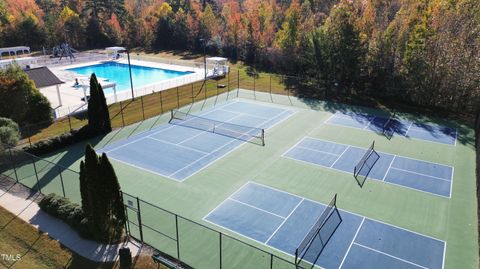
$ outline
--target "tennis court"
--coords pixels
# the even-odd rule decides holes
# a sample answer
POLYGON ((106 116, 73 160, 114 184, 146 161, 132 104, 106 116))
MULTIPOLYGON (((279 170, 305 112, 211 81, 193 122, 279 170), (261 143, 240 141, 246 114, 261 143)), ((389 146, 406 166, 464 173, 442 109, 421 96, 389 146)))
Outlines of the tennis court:
MULTIPOLYGON (((433 142, 450 145, 456 145, 457 129, 431 124, 421 123, 400 119, 393 119, 391 125, 393 133, 410 138, 433 142)), ((337 112, 324 123, 335 125, 373 131, 382 134, 384 125, 389 121, 390 117, 375 116, 366 114, 350 112, 337 112)))
MULTIPOLYGON (((368 171, 368 177, 377 180, 441 196, 450 198, 454 171, 453 167, 445 165, 400 156, 381 152, 378 153, 380 157, 374 164, 370 171, 368 171)), ((333 142, 309 137, 305 137, 285 153, 283 156, 288 158, 313 164, 349 173, 353 173, 355 166, 365 154, 368 149, 333 142)))
MULTIPOLYGON (((394 268, 443 268, 444 254, 446 246, 446 242, 345 211, 339 210, 337 214, 331 214, 317 236, 332 235, 322 250, 322 246, 315 237, 309 246, 304 252, 303 262, 313 263, 324 268, 394 268)), ((208 214, 204 220, 236 233, 277 249, 287 254, 294 255, 296 250, 314 226, 318 216, 324 212, 326 205, 254 182, 248 182, 208 214)))
POLYGON ((231 101, 205 111, 199 115, 192 115, 179 111, 172 113, 172 119, 169 124, 165 124, 146 132, 112 144, 98 151, 108 153, 109 158, 152 173, 157 174, 178 181, 183 181, 243 144, 247 142, 257 143, 261 146, 264 141, 263 131, 284 120, 293 114, 292 110, 281 108, 274 106, 244 101, 231 101))

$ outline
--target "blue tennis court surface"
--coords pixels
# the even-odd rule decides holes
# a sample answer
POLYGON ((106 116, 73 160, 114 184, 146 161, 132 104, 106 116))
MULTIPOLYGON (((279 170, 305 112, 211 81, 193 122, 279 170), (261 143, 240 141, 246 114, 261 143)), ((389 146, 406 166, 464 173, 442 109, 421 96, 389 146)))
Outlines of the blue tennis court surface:
MULTIPOLYGON (((446 245, 444 241, 439 240, 351 213, 346 211, 339 210, 342 221, 319 256, 317 252, 309 250, 303 259, 327 269, 336 268, 374 269, 379 268, 399 269, 410 268, 443 268, 443 264, 446 245)), ((204 220, 277 249, 293 256, 297 247, 310 230, 318 217, 327 206, 320 203, 253 182, 249 182, 233 194, 205 217, 204 220)))
MULTIPOLYGON (((453 167, 445 165, 423 161, 381 152, 377 152, 380 156, 367 177, 370 178, 437 195, 450 198, 451 194, 451 187, 453 179, 453 167)), ((285 157, 349 173, 353 173, 354 166, 358 163, 367 150, 367 149, 351 146, 314 138, 306 137, 282 155, 285 157)))
MULTIPOLYGON (((433 142, 451 145, 456 145, 457 131, 456 129, 432 124, 425 124, 404 120, 394 119, 391 128, 393 128, 394 134, 398 134, 406 137, 433 142)), ((336 112, 333 116, 328 119, 325 123, 360 129, 369 130, 382 133, 384 124, 390 119, 386 117, 376 116, 365 114, 350 112, 336 112)))
MULTIPOLYGON (((106 152, 109 157, 120 162, 178 181, 182 181, 202 169, 246 142, 246 141, 200 129, 170 124, 164 124, 149 131, 112 144, 98 151, 106 152)), ((241 125, 266 129, 284 120, 294 113, 292 110, 285 109, 260 103, 254 103, 243 101, 231 101, 214 108, 204 111, 200 116, 212 120, 241 125)), ((244 128, 239 129, 244 133, 244 128)), ((218 129, 222 127, 217 125, 218 129)))

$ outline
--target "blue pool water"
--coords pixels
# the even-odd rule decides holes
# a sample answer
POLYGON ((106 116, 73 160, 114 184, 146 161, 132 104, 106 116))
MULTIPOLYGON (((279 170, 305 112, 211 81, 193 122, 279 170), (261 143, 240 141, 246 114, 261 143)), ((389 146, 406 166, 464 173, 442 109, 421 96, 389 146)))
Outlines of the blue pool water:
MULTIPOLYGON (((129 69, 127 64, 125 64, 114 62, 109 62, 105 63, 79 67, 66 70, 72 71, 85 76, 90 76, 93 72, 98 77, 107 79, 111 82, 115 82, 117 91, 130 90, 130 84, 129 69)), ((137 88, 164 80, 191 74, 192 72, 187 72, 164 69, 135 65, 131 65, 133 84, 134 88, 137 88)), ((105 90, 105 94, 109 94, 114 93, 112 89, 105 90)))

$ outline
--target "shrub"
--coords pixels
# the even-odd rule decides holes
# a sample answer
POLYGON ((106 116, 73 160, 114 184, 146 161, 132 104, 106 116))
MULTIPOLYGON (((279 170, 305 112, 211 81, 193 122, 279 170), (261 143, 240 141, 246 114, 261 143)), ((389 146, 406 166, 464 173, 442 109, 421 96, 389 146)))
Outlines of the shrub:
POLYGON ((88 221, 85 217, 84 213, 80 205, 72 202, 68 199, 57 195, 52 193, 44 197, 39 203, 40 208, 49 214, 65 222, 66 223, 79 233, 79 235, 87 239, 91 239, 91 231, 89 230, 88 221))
POLYGON ((47 154, 71 145, 78 142, 93 138, 98 134, 91 130, 88 125, 79 129, 75 129, 68 133, 63 134, 44 140, 35 143, 30 146, 27 146, 22 149, 27 152, 36 155, 42 155, 47 154))
POLYGON ((20 137, 19 128, 17 124, 12 120, 7 118, 4 118, 0 117, 0 143, 6 144, 7 145, 12 146, 16 145, 20 137))

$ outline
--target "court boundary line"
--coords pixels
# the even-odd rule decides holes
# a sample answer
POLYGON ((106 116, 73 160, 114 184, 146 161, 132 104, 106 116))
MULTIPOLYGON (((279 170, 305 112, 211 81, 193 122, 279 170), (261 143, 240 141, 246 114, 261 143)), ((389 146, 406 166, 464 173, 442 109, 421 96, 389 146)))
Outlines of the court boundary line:
MULTIPOLYGON (((122 141, 127 140, 130 138, 128 137, 123 140, 116 141, 113 143, 118 143, 121 145, 116 146, 111 149, 106 151, 101 151, 107 153, 108 153, 126 146, 141 140, 145 138, 162 132, 170 129, 179 125, 170 125, 172 126, 166 125, 164 125, 169 127, 162 128, 159 126, 161 126, 168 123, 162 123, 162 124, 157 127, 157 128, 161 128, 161 130, 154 131, 151 129, 145 132, 134 135, 132 138, 134 138, 133 141, 123 144, 122 141), (139 136, 136 138, 134 137, 139 136), (151 132, 150 134, 148 133, 151 132)), ((218 109, 214 106, 209 108, 205 111, 203 111, 199 114, 202 115, 202 116, 212 111, 212 109, 218 109)), ((227 102, 219 106, 220 108, 225 105, 229 103, 227 102)), ((231 102, 236 103, 236 100, 231 102)), ((98 150, 102 150, 104 148, 102 148, 98 150)))
POLYGON ((364 245, 356 242, 353 242, 353 244, 358 246, 369 250, 389 257, 414 266, 424 269, 429 269, 429 268, 415 263, 387 253, 370 247, 364 245))
MULTIPOLYGON (((294 148, 302 141, 308 138, 329 143, 340 145, 347 147, 355 148, 363 150, 365 150, 366 149, 358 146, 350 145, 329 140, 327 140, 322 138, 318 138, 306 135, 300 141, 293 146, 287 149, 287 152, 294 148)), ((450 167, 453 171, 454 166, 447 164, 445 164, 419 159, 414 158, 395 154, 382 151, 377 151, 378 153, 382 153, 388 155, 397 156, 401 158, 407 159, 415 161, 423 162, 437 165, 442 166, 450 167)), ((453 174, 454 176, 453 172, 450 179, 453 180, 453 174)), ((322 151, 317 151, 320 152, 324 152, 322 151)))
POLYGON ((290 217, 297 209, 302 203, 303 203, 304 199, 303 197, 291 211, 288 215, 283 221, 265 242, 267 245, 268 243, 278 231, 285 223, 290 217))
MULTIPOLYGON (((419 159, 405 156, 401 156, 399 155, 386 152, 382 151, 378 151, 376 152, 388 155, 397 156, 401 158, 417 161, 442 166, 448 167, 452 168, 452 172, 451 179, 453 181, 454 174, 453 172, 454 166, 446 164, 439 163, 426 160, 419 159)), ((365 150, 366 149, 358 146, 350 145, 333 141, 320 138, 317 138, 309 136, 305 136, 304 139, 306 138, 310 138, 310 139, 322 141, 331 143, 343 145, 349 147, 347 146, 354 148, 365 150)))
MULTIPOLYGON (((241 146, 246 145, 247 141, 240 140, 233 138, 231 139, 233 140, 223 145, 219 148, 207 155, 200 158, 179 170, 168 176, 172 176, 192 165, 196 163, 202 159, 208 157, 226 147, 234 142, 240 142, 240 144, 233 148, 228 151, 221 156, 209 162, 204 166, 197 170, 186 178, 184 179, 187 179, 194 175, 210 166, 212 164, 216 162, 229 154, 241 146)), ((287 111, 290 111, 288 110, 284 110, 284 111, 275 117, 267 121, 273 121, 274 119, 279 117, 287 111)), ((290 114, 290 115, 280 121, 281 122, 282 122, 294 114, 290 114)), ((260 123, 256 126, 259 126, 266 123, 265 122, 265 121, 260 123)), ((274 126, 273 125, 267 129, 267 130, 274 126)), ((232 119, 235 118, 234 116, 232 119)), ((242 115, 237 115, 240 116, 242 115)))
MULTIPOLYGON (((420 236, 426 237, 431 239, 446 243, 446 241, 430 236, 419 233, 408 229, 404 228, 391 224, 375 219, 360 215, 347 210, 342 209, 338 209, 340 210, 357 216, 361 218, 365 218, 365 219, 378 222, 387 225, 409 232, 414 233, 420 236)), ((303 197, 296 194, 285 191, 279 189, 274 187, 268 186, 264 184, 253 181, 247 181, 253 184, 255 184, 281 192, 292 195, 298 198, 315 203, 325 206, 328 204, 323 204, 322 202, 316 201, 309 198, 303 197)))
MULTIPOLYGON (((410 138, 415 140, 419 140, 426 141, 432 143, 441 144, 441 145, 456 146, 456 137, 453 144, 440 142, 425 139, 421 139, 408 136, 408 138, 410 138)), ((415 130, 416 132, 421 133, 425 133, 430 134, 430 132, 422 130, 415 130)), ((445 128, 455 129, 457 128, 454 128, 447 127, 445 128)), ((433 134, 432 136, 434 136, 433 134)))
MULTIPOLYGON (((240 142, 240 144, 236 146, 221 156, 210 162, 206 165, 200 169, 196 171, 181 181, 189 180, 188 179, 196 174, 212 165, 218 161, 226 157, 232 152, 236 150, 247 143, 248 142, 236 139, 232 139, 235 141, 240 142)), ((285 121, 295 114, 295 112, 292 112, 294 113, 288 115, 288 116, 281 120, 277 122, 273 125, 269 127, 266 129, 264 130, 269 130, 279 124, 285 121)), ((278 115, 280 115, 287 111, 292 111, 290 110, 285 109, 285 111, 280 114, 278 115)))
POLYGON ((340 268, 339 269, 343 267, 344 262, 346 259, 355 240, 361 228, 362 227, 365 220, 365 217, 363 217, 361 222, 358 227, 352 240, 351 241, 349 246, 343 257, 343 258, 338 268, 340 268))
POLYGON ((153 140, 162 143, 174 146, 178 146, 183 149, 189 150, 190 151, 194 151, 204 155, 206 155, 210 153, 199 150, 188 147, 182 145, 169 142, 158 139, 151 137, 146 137, 146 139, 153 140))
MULTIPOLYGON (((288 159, 305 164, 310 166, 321 167, 333 170, 335 172, 336 172, 344 174, 348 174, 350 173, 336 168, 330 167, 332 168, 318 164, 313 163, 287 156, 282 156, 283 158, 288 159)), ((447 196, 434 193, 406 186, 396 183, 387 181, 383 181, 384 183, 394 185, 403 188, 409 189, 413 191, 416 191, 431 195, 437 196, 443 198, 447 198, 451 199, 451 193, 450 191, 450 196, 447 197, 447 196)), ((377 181, 381 181, 380 179, 372 178, 373 180, 377 181)))
POLYGON ((346 147, 345 149, 338 157, 330 167, 330 168, 334 166, 341 158, 350 147, 351 146, 346 147))
POLYGON ((338 158, 342 155, 341 154, 337 154, 323 151, 315 149, 309 148, 299 145, 297 145, 297 146, 291 149, 292 150, 296 148, 298 148, 305 149, 305 150, 317 152, 330 155, 334 156, 338 158))
MULTIPOLYGON (((223 158, 241 146, 248 142, 232 138, 232 141, 223 145, 215 151, 206 154, 203 158, 211 155, 237 141, 241 143, 220 156, 210 161, 205 165, 193 173, 182 179, 175 178, 174 175, 186 167, 176 171, 173 173, 168 175, 144 168, 134 164, 130 165, 133 167, 169 179, 179 182, 183 182, 199 172, 205 169, 217 161, 223 158)), ((114 142, 121 144, 113 147, 111 149, 103 152, 108 153, 117 150, 126 146, 145 139, 152 138, 150 137, 173 128, 180 125, 174 125, 161 128, 161 124, 158 128, 162 130, 155 131, 149 130, 145 132, 137 134, 138 137, 127 143, 123 144, 122 140, 114 142)), ((268 122, 279 118, 288 112, 291 112, 284 118, 274 124, 266 129, 268 130, 285 121, 295 114, 297 111, 285 108, 277 108, 283 110, 282 112, 271 119, 265 120, 268 122)), ((200 115, 205 115, 213 112, 225 106, 241 102, 237 97, 218 106, 212 106, 205 111, 201 111, 200 115)), ((113 159, 126 165, 130 164, 126 161, 122 161, 117 158, 113 158, 113 159)), ((236 113, 237 115, 229 120, 241 116, 242 113, 236 113)), ((200 135, 208 131, 202 131, 196 135, 200 135)), ((155 139, 160 142, 164 142, 163 140, 155 139)), ((266 123, 264 121, 258 125, 266 123)), ((197 150, 192 148, 188 147, 190 149, 197 150)))
POLYGON ((391 168, 393 163, 396 158, 396 155, 394 155, 394 156, 390 162, 390 163, 388 167, 387 171, 381 181, 385 182, 385 180, 391 168))
POLYGON ((423 176, 428 177, 439 180, 450 182, 452 180, 442 178, 435 176, 428 175, 421 173, 408 170, 400 168, 395 167, 391 167, 391 169, 402 171, 409 173, 415 174, 423 176))
MULTIPOLYGON (((256 185, 280 192, 303 200, 304 201, 308 201, 317 204, 321 206, 327 206, 321 202, 313 200, 309 198, 300 196, 296 194, 292 193, 254 181, 248 181, 244 184, 228 197, 226 198, 206 215, 201 219, 204 221, 222 229, 229 231, 242 237, 242 238, 246 238, 274 250, 292 257, 294 257, 294 254, 288 253, 277 248, 271 245, 269 245, 253 238, 240 233, 206 219, 210 215, 220 207, 232 196, 237 193, 249 184, 256 185)), ((430 239, 444 244, 443 261, 445 260, 446 254, 446 248, 447 242, 443 240, 427 235, 392 224, 379 220, 360 215, 344 209, 338 209, 340 211, 351 214, 363 219, 358 229, 362 226, 364 221, 367 220, 377 222, 384 225, 389 226, 417 235, 421 237, 430 239)), ((344 256, 344 259, 348 254, 348 249, 344 256)), ((355 237, 351 243, 353 244, 355 237)), ((321 266, 315 265, 321 268, 321 266)))
MULTIPOLYGON (((412 121, 406 120, 404 121, 410 122, 410 125, 404 133, 398 133, 402 136, 407 139, 415 140, 432 143, 443 145, 453 146, 455 147, 457 143, 458 138, 457 134, 455 137, 454 144, 446 143, 435 141, 428 140, 419 138, 411 137, 407 135, 409 131, 410 127, 415 123, 412 121)), ((331 122, 331 119, 335 117, 342 118, 350 118, 351 120, 351 116, 346 115, 345 117, 339 116, 335 113, 333 113, 327 120, 323 121, 324 124, 329 125, 337 126, 341 127, 348 128, 365 131, 368 128, 359 128, 352 126, 344 125, 336 123, 331 122)), ((458 132, 458 128, 453 128, 446 126, 444 127, 448 128, 455 129, 456 133, 458 132)), ((370 129, 370 131, 379 135, 380 134, 370 129)), ((356 121, 353 118, 352 121, 356 121)), ((374 116, 375 118, 379 116, 374 116)), ((369 120, 369 124, 370 126, 370 122, 369 120)))
POLYGON ((281 216, 272 212, 268 211, 253 205, 248 204, 248 203, 240 201, 231 197, 230 197, 227 199, 232 201, 246 206, 266 213, 282 219, 282 221, 286 219, 286 217, 281 216))

